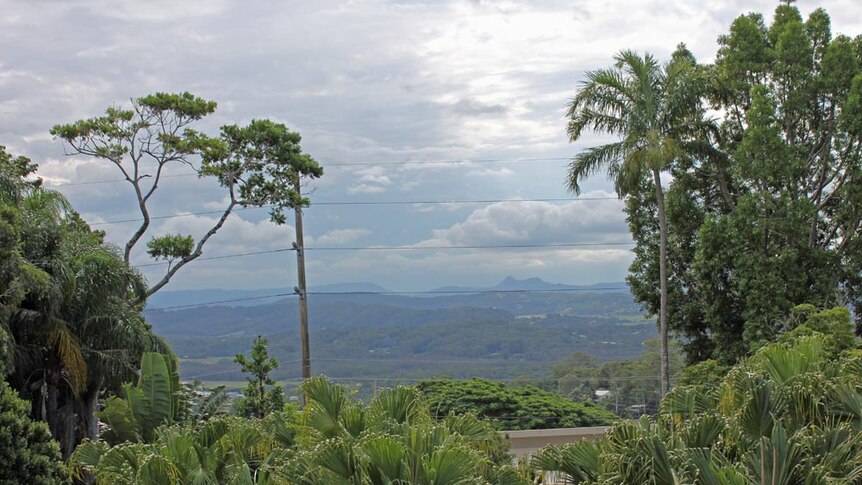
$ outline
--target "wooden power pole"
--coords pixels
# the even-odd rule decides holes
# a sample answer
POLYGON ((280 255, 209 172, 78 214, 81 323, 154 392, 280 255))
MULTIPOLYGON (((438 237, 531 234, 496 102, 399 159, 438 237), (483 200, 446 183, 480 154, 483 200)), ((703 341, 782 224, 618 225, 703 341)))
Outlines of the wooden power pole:
MULTIPOLYGON (((293 246, 297 255, 297 262, 298 284, 295 290, 299 297, 302 374, 303 382, 311 377, 311 367, 308 324, 308 311, 304 248, 302 214, 302 207, 298 204, 295 208, 295 222, 296 240, 293 246)), ((301 188, 298 175, 295 182, 295 189, 301 196, 301 188)))

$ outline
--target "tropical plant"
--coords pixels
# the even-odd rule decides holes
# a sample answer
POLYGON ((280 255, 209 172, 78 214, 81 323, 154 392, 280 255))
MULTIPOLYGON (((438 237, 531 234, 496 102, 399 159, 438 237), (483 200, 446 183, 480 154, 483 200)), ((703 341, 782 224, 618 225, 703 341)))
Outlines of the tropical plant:
POLYGON ((202 423, 162 427, 155 431, 153 443, 122 443, 112 447, 103 441, 84 441, 70 458, 70 472, 74 478, 82 478, 89 474, 94 477, 97 484, 123 485, 208 484, 266 485, 288 483, 281 477, 294 441, 290 414, 274 413, 263 420, 221 416, 202 423))
POLYGON ((728 372, 719 384, 678 386, 662 400, 660 416, 654 420, 646 419, 616 423, 602 441, 547 448, 534 457, 532 464, 538 472, 563 474, 567 483, 748 484, 773 484, 858 483, 862 478, 862 377, 862 361, 856 352, 836 353, 830 349, 829 337, 813 333, 791 342, 770 344, 728 372))
POLYGON ((45 190, 28 178, 36 168, 22 157, 12 158, 3 152, 0 173, 7 203, 0 208, 0 264, 4 269, 0 282, 0 324, 9 337, 8 381, 22 396, 33 403, 33 418, 45 420, 66 456, 83 438, 98 436, 98 424, 95 415, 99 394, 106 389, 115 391, 133 376, 142 353, 149 350, 163 350, 167 347, 151 330, 140 314, 141 306, 133 302, 145 286, 141 276, 125 264, 114 248, 104 243, 104 234, 90 229, 59 193, 45 190))
POLYGON ((103 441, 86 441, 77 448, 69 461, 71 476, 75 478, 94 477, 97 484, 217 484, 226 483, 247 484, 464 485, 526 485, 529 471, 513 467, 502 436, 491 426, 470 415, 433 419, 418 392, 412 388, 400 387, 381 391, 367 406, 350 399, 343 387, 328 382, 321 377, 308 380, 302 385, 309 402, 300 415, 276 411, 262 419, 218 416, 207 421, 158 427, 151 443, 123 443, 113 446, 103 441))
POLYGON ((288 476, 291 483, 310 484, 392 485, 401 483, 447 485, 491 483, 521 484, 525 483, 512 466, 499 434, 492 427, 470 415, 452 416, 440 422, 432 418, 419 392, 415 388, 398 387, 381 391, 366 408, 348 398, 344 389, 321 378, 312 378, 302 385, 309 402, 301 418, 300 443, 307 443, 290 462, 288 476))
MULTIPOLYGON (((814 9, 805 19, 791 2, 780 2, 770 21, 758 13, 741 14, 719 38, 714 64, 697 67, 709 81, 704 96, 714 111, 719 128, 700 138, 712 149, 671 166, 666 202, 670 242, 667 263, 670 279, 668 316, 672 331, 680 335, 690 362, 712 359, 729 366, 784 332, 783 322, 796 305, 830 306, 847 301, 856 309, 858 332, 862 332, 862 305, 856 304, 862 296, 862 224, 858 215, 862 212, 862 151, 862 36, 833 35, 828 14, 822 9, 814 9)), ((661 305, 655 249, 659 229, 649 217, 641 217, 645 207, 655 206, 655 198, 637 194, 626 204, 636 249, 628 280, 636 299, 652 313, 661 305)))
POLYGON ((654 193, 659 231, 659 275, 660 293, 659 320, 661 344, 661 390, 663 396, 671 389, 668 352, 668 282, 667 263, 668 233, 664 190, 662 186, 661 173, 670 169, 673 163, 690 155, 698 145, 696 135, 705 132, 708 124, 704 119, 704 111, 700 97, 697 69, 690 53, 681 45, 668 65, 662 66, 651 54, 640 55, 632 51, 623 51, 616 55, 614 67, 588 72, 580 89, 570 103, 567 115, 569 120, 567 129, 571 142, 578 141, 587 130, 614 135, 619 139, 608 144, 587 148, 576 155, 570 164, 567 180, 570 190, 580 194, 582 180, 601 171, 607 172, 620 198, 650 188, 654 193))
POLYGON ((185 412, 183 417, 186 421, 197 422, 205 421, 219 415, 230 414, 231 408, 231 399, 224 384, 211 388, 203 387, 199 382, 184 384, 182 392, 185 412))
POLYGON ((107 429, 101 437, 114 446, 123 442, 151 442, 155 437, 155 432, 158 427, 180 421, 185 412, 176 359, 172 356, 148 351, 142 355, 140 376, 136 385, 129 383, 123 385, 122 396, 109 396, 104 403, 104 409, 97 413, 97 417, 107 425, 107 429))

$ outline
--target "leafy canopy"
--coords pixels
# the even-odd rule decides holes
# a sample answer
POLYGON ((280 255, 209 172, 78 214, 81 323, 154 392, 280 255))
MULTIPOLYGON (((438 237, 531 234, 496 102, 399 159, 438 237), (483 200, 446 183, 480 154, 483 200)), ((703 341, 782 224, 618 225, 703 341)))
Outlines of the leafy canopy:
MULTIPOLYGON (((718 38, 719 50, 714 64, 695 66, 704 81, 699 98, 714 109, 716 124, 696 137, 703 147, 667 166, 672 176, 665 203, 668 225, 668 325, 681 337, 690 362, 714 359, 727 366, 786 332, 783 323, 798 304, 830 307, 837 303, 853 304, 861 323, 862 263, 859 250, 862 239, 862 149, 862 68, 862 39, 832 34, 828 13, 818 8, 805 19, 790 3, 777 6, 770 25, 761 14, 746 14, 733 21, 728 33, 718 38)), ((660 309, 658 201, 647 185, 631 193, 625 204, 636 249, 628 280, 635 296, 648 312, 657 315, 660 309)))
POLYGON ((51 133, 64 141, 72 153, 100 159, 114 166, 131 187, 142 221, 124 245, 123 256, 126 263, 131 264, 133 251, 145 235, 151 236, 146 246, 149 257, 169 262, 165 274, 147 289, 146 296, 152 295, 166 285, 181 268, 202 255, 204 246, 221 228, 236 208, 269 207, 271 220, 278 225, 286 221, 285 210, 306 206, 310 203, 301 193, 301 179, 322 177, 323 168, 300 148, 300 134, 289 130, 282 124, 266 120, 252 120, 247 126, 227 125, 222 127, 218 137, 212 137, 194 129, 195 123, 215 112, 216 102, 185 93, 157 93, 131 100, 131 107, 108 107, 104 115, 54 126, 51 133), (226 202, 223 210, 206 232, 199 235, 167 234, 154 234, 149 208, 159 188, 175 190, 161 185, 166 174, 176 166, 193 170, 201 178, 214 180, 224 190, 226 202))
POLYGON ((491 420, 502 429, 510 430, 593 426, 610 424, 614 418, 613 414, 590 402, 575 402, 563 396, 531 386, 519 387, 509 387, 504 384, 483 379, 476 378, 467 380, 448 380, 442 379, 421 381, 416 385, 427 401, 432 413, 442 418, 451 415, 474 414, 480 418, 491 420))

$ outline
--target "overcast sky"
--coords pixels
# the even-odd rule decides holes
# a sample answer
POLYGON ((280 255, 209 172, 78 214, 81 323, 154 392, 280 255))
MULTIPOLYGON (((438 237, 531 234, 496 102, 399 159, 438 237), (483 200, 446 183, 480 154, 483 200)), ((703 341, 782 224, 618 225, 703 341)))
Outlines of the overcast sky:
MULTIPOLYGON (((303 134, 303 148, 325 166, 326 175, 312 186, 314 202, 414 201, 565 198, 565 159, 597 139, 591 136, 574 145, 567 143, 563 110, 586 70, 607 66, 620 49, 648 50, 665 60, 678 42, 685 42, 702 62, 715 56, 717 36, 725 32, 734 17, 752 10, 770 15, 777 2, 770 0, 628 0, 497 2, 485 1, 134 1, 0 1, 0 142, 14 153, 27 155, 40 164, 39 174, 50 184, 63 184, 117 179, 115 169, 98 161, 64 155, 63 145, 47 133, 54 124, 98 115, 108 106, 154 92, 189 91, 219 103, 218 112, 197 127, 214 135, 219 125, 269 117, 303 134), (454 160, 504 160, 508 162, 336 167, 338 163, 454 160)), ((322 205, 305 210, 308 247, 531 245, 630 241, 620 205, 603 177, 587 182, 584 201, 392 206, 322 205)), ((308 252, 309 284, 369 281, 397 290, 417 290, 446 285, 490 285, 508 275, 579 284, 623 280, 631 257, 627 247, 617 246, 537 249, 308 252)), ((169 289, 281 287, 296 283, 293 253, 194 262, 177 276, 169 289)), ((235 213, 208 248, 208 256, 288 247, 293 240, 293 225, 273 227, 262 210, 235 213)), ((88 221, 96 223, 137 217, 129 186, 122 184, 58 185, 88 221)), ((158 216, 218 209, 224 196, 213 184, 190 177, 173 177, 164 184, 150 211, 158 216)), ((821 5, 831 14, 834 33, 862 34, 857 0, 801 1, 797 4, 804 14, 821 5)), ((157 221, 157 232, 202 234, 214 221, 205 214, 157 221)), ((125 241, 134 224, 94 225, 106 231, 111 242, 125 241)), ((153 282, 164 268, 147 266, 146 273, 153 282)))

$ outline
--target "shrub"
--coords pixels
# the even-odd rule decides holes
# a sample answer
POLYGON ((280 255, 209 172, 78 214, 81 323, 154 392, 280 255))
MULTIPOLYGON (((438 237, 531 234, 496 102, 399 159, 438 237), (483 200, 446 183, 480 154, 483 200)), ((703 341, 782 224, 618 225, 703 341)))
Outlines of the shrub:
POLYGON ((19 484, 52 485, 64 482, 65 473, 58 443, 54 441, 45 423, 32 421, 29 417, 30 404, 19 398, 17 393, 4 381, 0 380, 0 484, 7 485, 19 484))
POLYGON ((423 381, 417 384, 417 388, 424 394, 432 413, 439 417, 472 413, 479 417, 496 421, 500 428, 510 430, 594 426, 610 424, 614 419, 614 414, 590 402, 575 402, 563 396, 531 386, 517 387, 509 387, 504 384, 483 379, 475 378, 468 380, 448 380, 440 379, 423 381))

